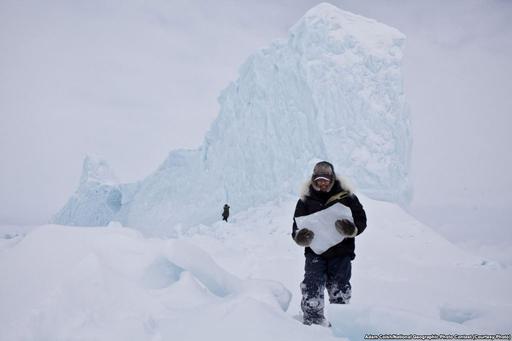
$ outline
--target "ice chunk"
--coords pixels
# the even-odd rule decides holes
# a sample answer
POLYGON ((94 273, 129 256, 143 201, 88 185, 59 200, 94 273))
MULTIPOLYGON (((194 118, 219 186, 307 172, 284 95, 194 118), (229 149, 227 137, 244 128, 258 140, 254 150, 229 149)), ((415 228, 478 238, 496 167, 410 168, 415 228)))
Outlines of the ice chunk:
POLYGON ((314 232, 314 238, 310 246, 313 251, 317 254, 321 254, 331 247, 341 242, 345 238, 335 229, 335 221, 342 219, 347 219, 352 222, 353 222, 352 214, 349 208, 339 203, 337 203, 324 210, 305 216, 295 218, 297 225, 299 229, 306 228, 314 232))
POLYGON ((88 182, 95 182, 107 185, 117 185, 119 182, 113 172, 110 168, 107 162, 103 159, 96 155, 87 155, 84 160, 83 165, 82 174, 80 184, 84 184, 88 182))
POLYGON ((53 222, 61 224, 88 226, 106 226, 112 221, 116 213, 120 210, 122 203, 122 193, 117 180, 106 161, 98 157, 87 156, 84 161, 82 174, 79 187, 63 208, 53 217, 53 222))

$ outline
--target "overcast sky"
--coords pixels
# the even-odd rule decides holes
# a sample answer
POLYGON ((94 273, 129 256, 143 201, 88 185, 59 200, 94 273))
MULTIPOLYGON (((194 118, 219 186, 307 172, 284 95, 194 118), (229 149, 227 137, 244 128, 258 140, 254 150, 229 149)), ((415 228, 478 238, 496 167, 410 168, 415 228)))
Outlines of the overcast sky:
MULTIPOLYGON (((277 38, 284 38, 288 29, 310 8, 320 2, 305 0, 261 1, 142 1, 46 1, 0 0, 0 223, 31 224, 44 223, 62 206, 77 187, 85 154, 94 153, 107 159, 122 182, 140 180, 158 167, 172 148, 197 148, 219 109, 217 98, 221 90, 237 77, 237 70, 250 54, 277 38)), ((487 211, 497 209, 503 212, 512 206, 512 139, 510 133, 512 117, 512 1, 501 0, 419 1, 388 1, 330 1, 339 7, 398 28, 408 36, 403 68, 406 96, 411 109, 414 139, 413 155, 414 209, 431 206, 470 207, 487 211)))

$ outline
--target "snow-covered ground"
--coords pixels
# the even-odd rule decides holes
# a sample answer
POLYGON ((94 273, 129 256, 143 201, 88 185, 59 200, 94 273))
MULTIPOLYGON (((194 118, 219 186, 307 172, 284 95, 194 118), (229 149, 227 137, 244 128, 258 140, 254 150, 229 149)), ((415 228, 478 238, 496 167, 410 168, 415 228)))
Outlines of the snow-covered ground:
POLYGON ((512 269, 495 261, 467 254, 393 204, 361 197, 369 218, 368 229, 357 238, 356 257, 353 263, 353 299, 350 305, 328 307, 326 312, 333 325, 331 329, 315 326, 305 327, 298 321, 300 298, 299 284, 303 274, 303 251, 290 238, 291 220, 296 199, 291 197, 246 210, 232 217, 229 223, 220 222, 188 228, 177 228, 180 237, 173 239, 146 238, 137 231, 112 223, 107 227, 75 227, 48 225, 32 228, 4 227, 0 245, 0 340, 292 340, 364 339, 366 334, 510 334, 512 310, 512 269))

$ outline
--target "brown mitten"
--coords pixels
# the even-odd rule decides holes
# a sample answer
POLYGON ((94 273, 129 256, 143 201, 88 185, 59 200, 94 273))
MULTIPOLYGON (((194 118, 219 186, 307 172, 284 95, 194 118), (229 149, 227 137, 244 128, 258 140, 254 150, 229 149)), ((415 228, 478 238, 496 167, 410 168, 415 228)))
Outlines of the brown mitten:
POLYGON ((336 230, 342 235, 345 237, 354 237, 356 236, 358 231, 356 226, 350 221, 347 219, 343 219, 341 220, 337 220, 335 223, 336 230))
POLYGON ((299 230, 296 235, 295 238, 296 243, 301 246, 309 246, 311 243, 314 237, 314 232, 306 228, 302 228, 304 229, 299 230))

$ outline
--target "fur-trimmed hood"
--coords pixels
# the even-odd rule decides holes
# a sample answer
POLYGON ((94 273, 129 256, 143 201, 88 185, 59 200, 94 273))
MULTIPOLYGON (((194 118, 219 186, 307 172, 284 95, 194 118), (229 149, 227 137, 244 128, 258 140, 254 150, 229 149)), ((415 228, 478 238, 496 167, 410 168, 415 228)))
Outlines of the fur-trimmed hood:
MULTIPOLYGON (((341 189, 345 191, 349 192, 349 194, 353 193, 353 191, 352 187, 345 178, 342 177, 336 174, 336 178, 335 182, 339 182, 341 189)), ((304 183, 300 194, 301 199, 304 201, 306 197, 310 195, 310 191, 312 183, 311 179, 304 183)))

